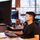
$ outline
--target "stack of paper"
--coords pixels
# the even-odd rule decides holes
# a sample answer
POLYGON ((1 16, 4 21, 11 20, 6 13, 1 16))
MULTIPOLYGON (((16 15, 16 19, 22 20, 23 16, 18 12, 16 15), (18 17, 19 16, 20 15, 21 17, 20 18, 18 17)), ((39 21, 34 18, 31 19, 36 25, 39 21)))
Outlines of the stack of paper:
POLYGON ((5 37, 6 37, 4 32, 1 32, 0 34, 0 38, 5 37))

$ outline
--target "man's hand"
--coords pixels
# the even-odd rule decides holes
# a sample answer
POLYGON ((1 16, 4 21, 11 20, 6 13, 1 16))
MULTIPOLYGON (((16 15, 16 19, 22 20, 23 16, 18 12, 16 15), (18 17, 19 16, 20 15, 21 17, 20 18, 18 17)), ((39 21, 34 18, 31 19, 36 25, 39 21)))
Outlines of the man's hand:
POLYGON ((14 29, 14 27, 9 27, 12 29, 14 29))

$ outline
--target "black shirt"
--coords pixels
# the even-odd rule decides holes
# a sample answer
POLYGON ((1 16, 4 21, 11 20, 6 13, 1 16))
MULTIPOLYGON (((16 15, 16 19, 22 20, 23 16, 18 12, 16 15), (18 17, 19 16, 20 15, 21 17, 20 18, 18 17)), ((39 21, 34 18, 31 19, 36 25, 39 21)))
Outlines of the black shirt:
POLYGON ((28 25, 28 24, 24 26, 22 38, 33 38, 35 34, 37 34, 38 25, 34 22, 32 24, 28 25))

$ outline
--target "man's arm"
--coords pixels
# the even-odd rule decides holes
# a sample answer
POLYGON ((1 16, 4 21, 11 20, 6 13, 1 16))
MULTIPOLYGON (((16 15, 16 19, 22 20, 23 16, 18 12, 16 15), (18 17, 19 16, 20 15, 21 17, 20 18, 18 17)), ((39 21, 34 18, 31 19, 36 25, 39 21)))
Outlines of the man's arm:
POLYGON ((6 30, 5 32, 9 33, 13 33, 18 35, 22 35, 24 33, 21 31, 10 31, 6 30))

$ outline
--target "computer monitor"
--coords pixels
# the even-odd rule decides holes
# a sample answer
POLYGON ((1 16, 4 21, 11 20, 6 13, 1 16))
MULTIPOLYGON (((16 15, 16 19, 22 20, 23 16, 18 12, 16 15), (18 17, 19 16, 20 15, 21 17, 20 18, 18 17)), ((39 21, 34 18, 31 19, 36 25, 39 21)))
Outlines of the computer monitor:
POLYGON ((16 19, 18 19, 18 11, 16 9, 15 11, 11 11, 11 17, 12 15, 11 19, 12 23, 16 23, 16 19))

